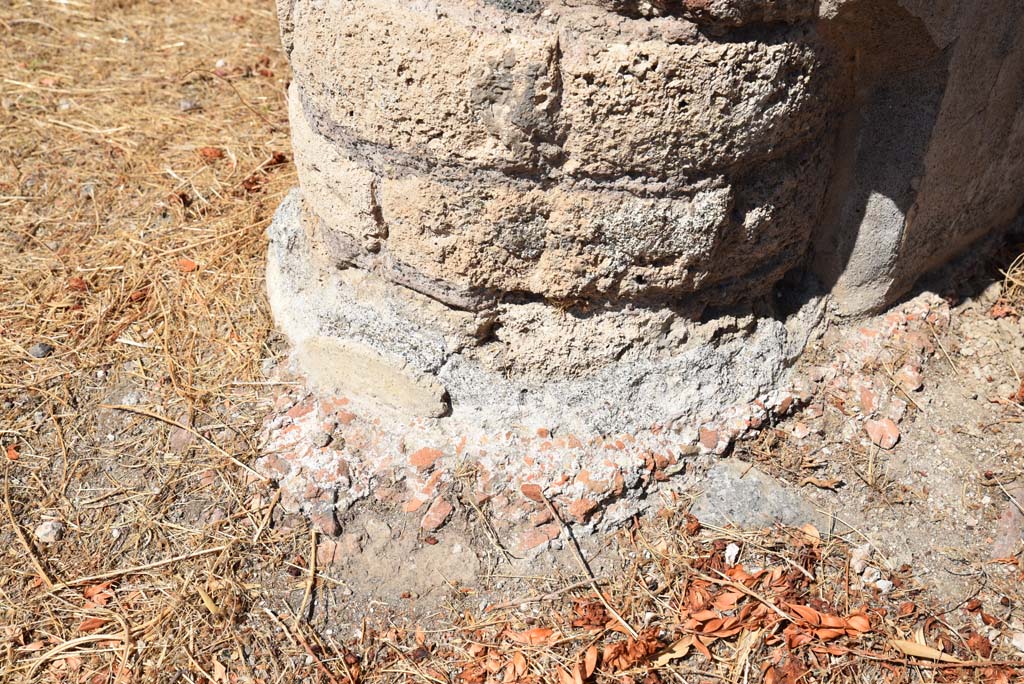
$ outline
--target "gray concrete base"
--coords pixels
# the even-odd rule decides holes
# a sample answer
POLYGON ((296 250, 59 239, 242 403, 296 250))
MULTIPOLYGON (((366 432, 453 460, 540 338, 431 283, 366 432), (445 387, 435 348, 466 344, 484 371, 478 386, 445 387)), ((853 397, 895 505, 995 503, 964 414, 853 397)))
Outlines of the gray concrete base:
POLYGON ((295 190, 283 201, 268 232, 270 240, 267 279, 270 302, 277 326, 290 338, 296 364, 316 387, 371 403, 382 411, 431 419, 438 430, 456 435, 468 431, 536 431, 539 427, 564 434, 637 434, 674 425, 699 425, 702 418, 721 415, 728 407, 754 401, 785 384, 790 366, 814 334, 823 318, 824 303, 814 299, 784 321, 751 315, 723 315, 708 323, 696 323, 669 309, 644 309, 622 304, 592 311, 565 311, 546 301, 502 302, 485 311, 460 311, 358 268, 338 268, 315 252, 308 235, 318 229, 315 214, 304 211, 301 191, 295 190))

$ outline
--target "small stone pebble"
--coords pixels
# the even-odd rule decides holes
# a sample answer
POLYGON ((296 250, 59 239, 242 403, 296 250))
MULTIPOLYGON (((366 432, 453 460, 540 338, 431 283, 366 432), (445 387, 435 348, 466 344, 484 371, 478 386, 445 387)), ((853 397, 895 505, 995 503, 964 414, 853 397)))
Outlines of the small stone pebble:
POLYGON ((875 585, 879 590, 883 594, 887 594, 891 592, 894 587, 894 583, 888 580, 882 579, 876 581, 875 585))
POLYGON ((330 433, 326 431, 320 430, 313 434, 312 441, 315 447, 320 448, 326 447, 332 441, 332 437, 330 433))
POLYGON ((195 101, 190 99, 181 99, 179 102, 179 107, 180 111, 184 112, 188 112, 196 110, 201 109, 201 105, 195 101))
POLYGON ((1011 638, 1011 643, 1015 649, 1016 649, 1024 654, 1024 632, 1014 632, 1011 638))
POLYGON ((45 543, 54 543, 60 541, 63 537, 65 529, 64 524, 58 521, 45 521, 36 527, 34 534, 39 541, 45 543))
POLYGON ((54 347, 47 343, 39 342, 32 345, 28 350, 28 352, 32 357, 40 359, 49 356, 54 351, 54 347))
POLYGON ((728 565, 735 565, 739 555, 740 549, 738 545, 734 543, 729 543, 725 550, 725 560, 728 565))
POLYGON ((864 571, 861 577, 865 584, 870 584, 878 582, 881 578, 881 572, 879 569, 869 565, 864 571))

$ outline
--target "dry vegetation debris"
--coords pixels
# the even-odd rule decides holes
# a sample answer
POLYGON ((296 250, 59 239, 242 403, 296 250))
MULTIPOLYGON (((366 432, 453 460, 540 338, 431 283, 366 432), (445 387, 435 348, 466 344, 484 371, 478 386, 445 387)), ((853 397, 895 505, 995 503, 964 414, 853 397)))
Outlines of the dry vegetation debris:
POLYGON ((0 517, 0 681, 7 682, 423 682, 656 683, 674 681, 1011 681, 1020 669, 1001 634, 1008 606, 963 605, 952 614, 937 614, 909 581, 886 596, 850 581, 847 545, 807 529, 752 535, 705 528, 678 509, 622 534, 623 572, 603 580, 599 597, 587 578, 503 601, 480 613, 452 611, 431 624, 365 624, 357 637, 330 636, 310 626, 320 591, 333 581, 316 567, 317 532, 276 523, 276 493, 248 470, 258 446, 252 442, 265 409, 260 362, 275 352, 262 292, 263 230, 294 176, 289 162, 284 87, 287 74, 270 2, 213 0, 190 4, 100 0, 52 3, 15 0, 0 7, 0 357, 0 433, 3 473, 0 517))

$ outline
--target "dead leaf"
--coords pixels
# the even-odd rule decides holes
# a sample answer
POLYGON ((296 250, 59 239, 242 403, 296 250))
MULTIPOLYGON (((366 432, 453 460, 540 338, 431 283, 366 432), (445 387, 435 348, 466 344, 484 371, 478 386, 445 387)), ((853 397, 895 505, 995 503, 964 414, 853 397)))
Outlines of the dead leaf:
POLYGON ((198 264, 194 260, 182 257, 178 259, 176 263, 178 270, 185 273, 193 272, 198 269, 198 264))
POLYGON ((814 631, 815 636, 821 640, 826 641, 837 638, 846 634, 846 629, 830 628, 821 628, 814 631))
POLYGON ((820 544, 822 540, 820 532, 813 524, 808 523, 799 528, 803 535, 805 541, 810 543, 815 546, 820 544))
POLYGON ((821 489, 834 490, 838 485, 842 483, 842 480, 838 478, 834 478, 824 479, 812 477, 805 477, 800 483, 799 487, 802 487, 809 484, 821 489))
POLYGON ((871 630, 870 619, 864 613, 855 613, 847 617, 845 622, 848 629, 860 633, 865 633, 871 630))
POLYGON ((107 624, 110 620, 109 618, 93 617, 84 620, 78 625, 78 630, 82 632, 88 632, 93 631, 107 624))
POLYGON ((990 316, 995 319, 1011 316, 1017 316, 1019 315, 1014 307, 1009 305, 1006 303, 1001 301, 997 301, 990 310, 990 316))
POLYGON ((508 633, 509 638, 516 642, 528 645, 539 645, 549 643, 553 640, 554 631, 550 628, 539 627, 519 632, 508 633))
POLYGON ((811 625, 816 626, 821 624, 821 614, 817 611, 807 606, 789 604, 788 609, 792 612, 811 625))
POLYGON ((83 594, 84 598, 92 600, 98 595, 105 592, 112 585, 112 581, 105 582, 89 586, 84 589, 83 594))
POLYGON ((946 654, 935 648, 912 641, 898 639, 894 639, 889 642, 896 649, 908 656, 951 663, 959 663, 963 661, 953 656, 946 654))
POLYGON ((557 671, 559 682, 559 684, 575 684, 573 677, 567 672, 563 668, 559 667, 556 671, 557 671))
POLYGON ((16 448, 15 444, 12 443, 7 446, 6 453, 6 458, 10 461, 16 461, 20 458, 20 454, 16 448))
POLYGON ((214 147, 200 147, 197 151, 202 158, 207 161, 213 161, 224 157, 224 152, 220 148, 214 147))
POLYGON ((593 674, 596 669, 598 658, 598 650, 596 645, 591 645, 586 651, 584 655, 584 666, 583 670, 584 678, 589 679, 593 674))
POLYGON ((691 644, 710 662, 713 660, 710 652, 706 644, 711 642, 705 642, 702 637, 694 637, 691 644))
POLYGON ((734 591, 726 591, 717 597, 712 605, 715 610, 723 612, 728 611, 734 608, 743 596, 742 592, 734 591))
POLYGON ((521 677, 527 670, 528 666, 528 662, 524 654, 520 651, 516 651, 513 656, 512 663, 516 676, 521 677))
POLYGON ((680 659, 687 656, 693 644, 694 637, 689 635, 676 641, 664 652, 654 660, 654 667, 663 667, 673 660, 680 659))
POLYGON ((76 276, 73 276, 67 279, 67 287, 71 290, 81 292, 86 292, 89 288, 88 283, 80 277, 76 276))
POLYGON ((989 639, 976 632, 971 632, 967 640, 967 645, 970 649, 978 654, 982 659, 988 659, 991 655, 992 649, 992 645, 989 639))

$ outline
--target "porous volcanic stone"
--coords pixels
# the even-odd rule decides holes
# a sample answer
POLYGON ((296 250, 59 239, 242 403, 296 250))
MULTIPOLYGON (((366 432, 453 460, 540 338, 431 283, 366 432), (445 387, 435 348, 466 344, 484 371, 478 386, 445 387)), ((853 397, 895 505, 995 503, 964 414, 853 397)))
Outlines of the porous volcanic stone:
POLYGON ((488 431, 549 429, 591 434, 658 432, 734 404, 755 401, 780 384, 822 318, 824 294, 842 314, 859 314, 888 305, 908 290, 922 273, 1014 221, 1024 202, 1024 7, 1010 0, 902 0, 278 0, 282 36, 294 73, 288 96, 300 188, 285 199, 270 230, 268 285, 275 318, 296 349, 295 359, 315 384, 427 419, 488 431))

